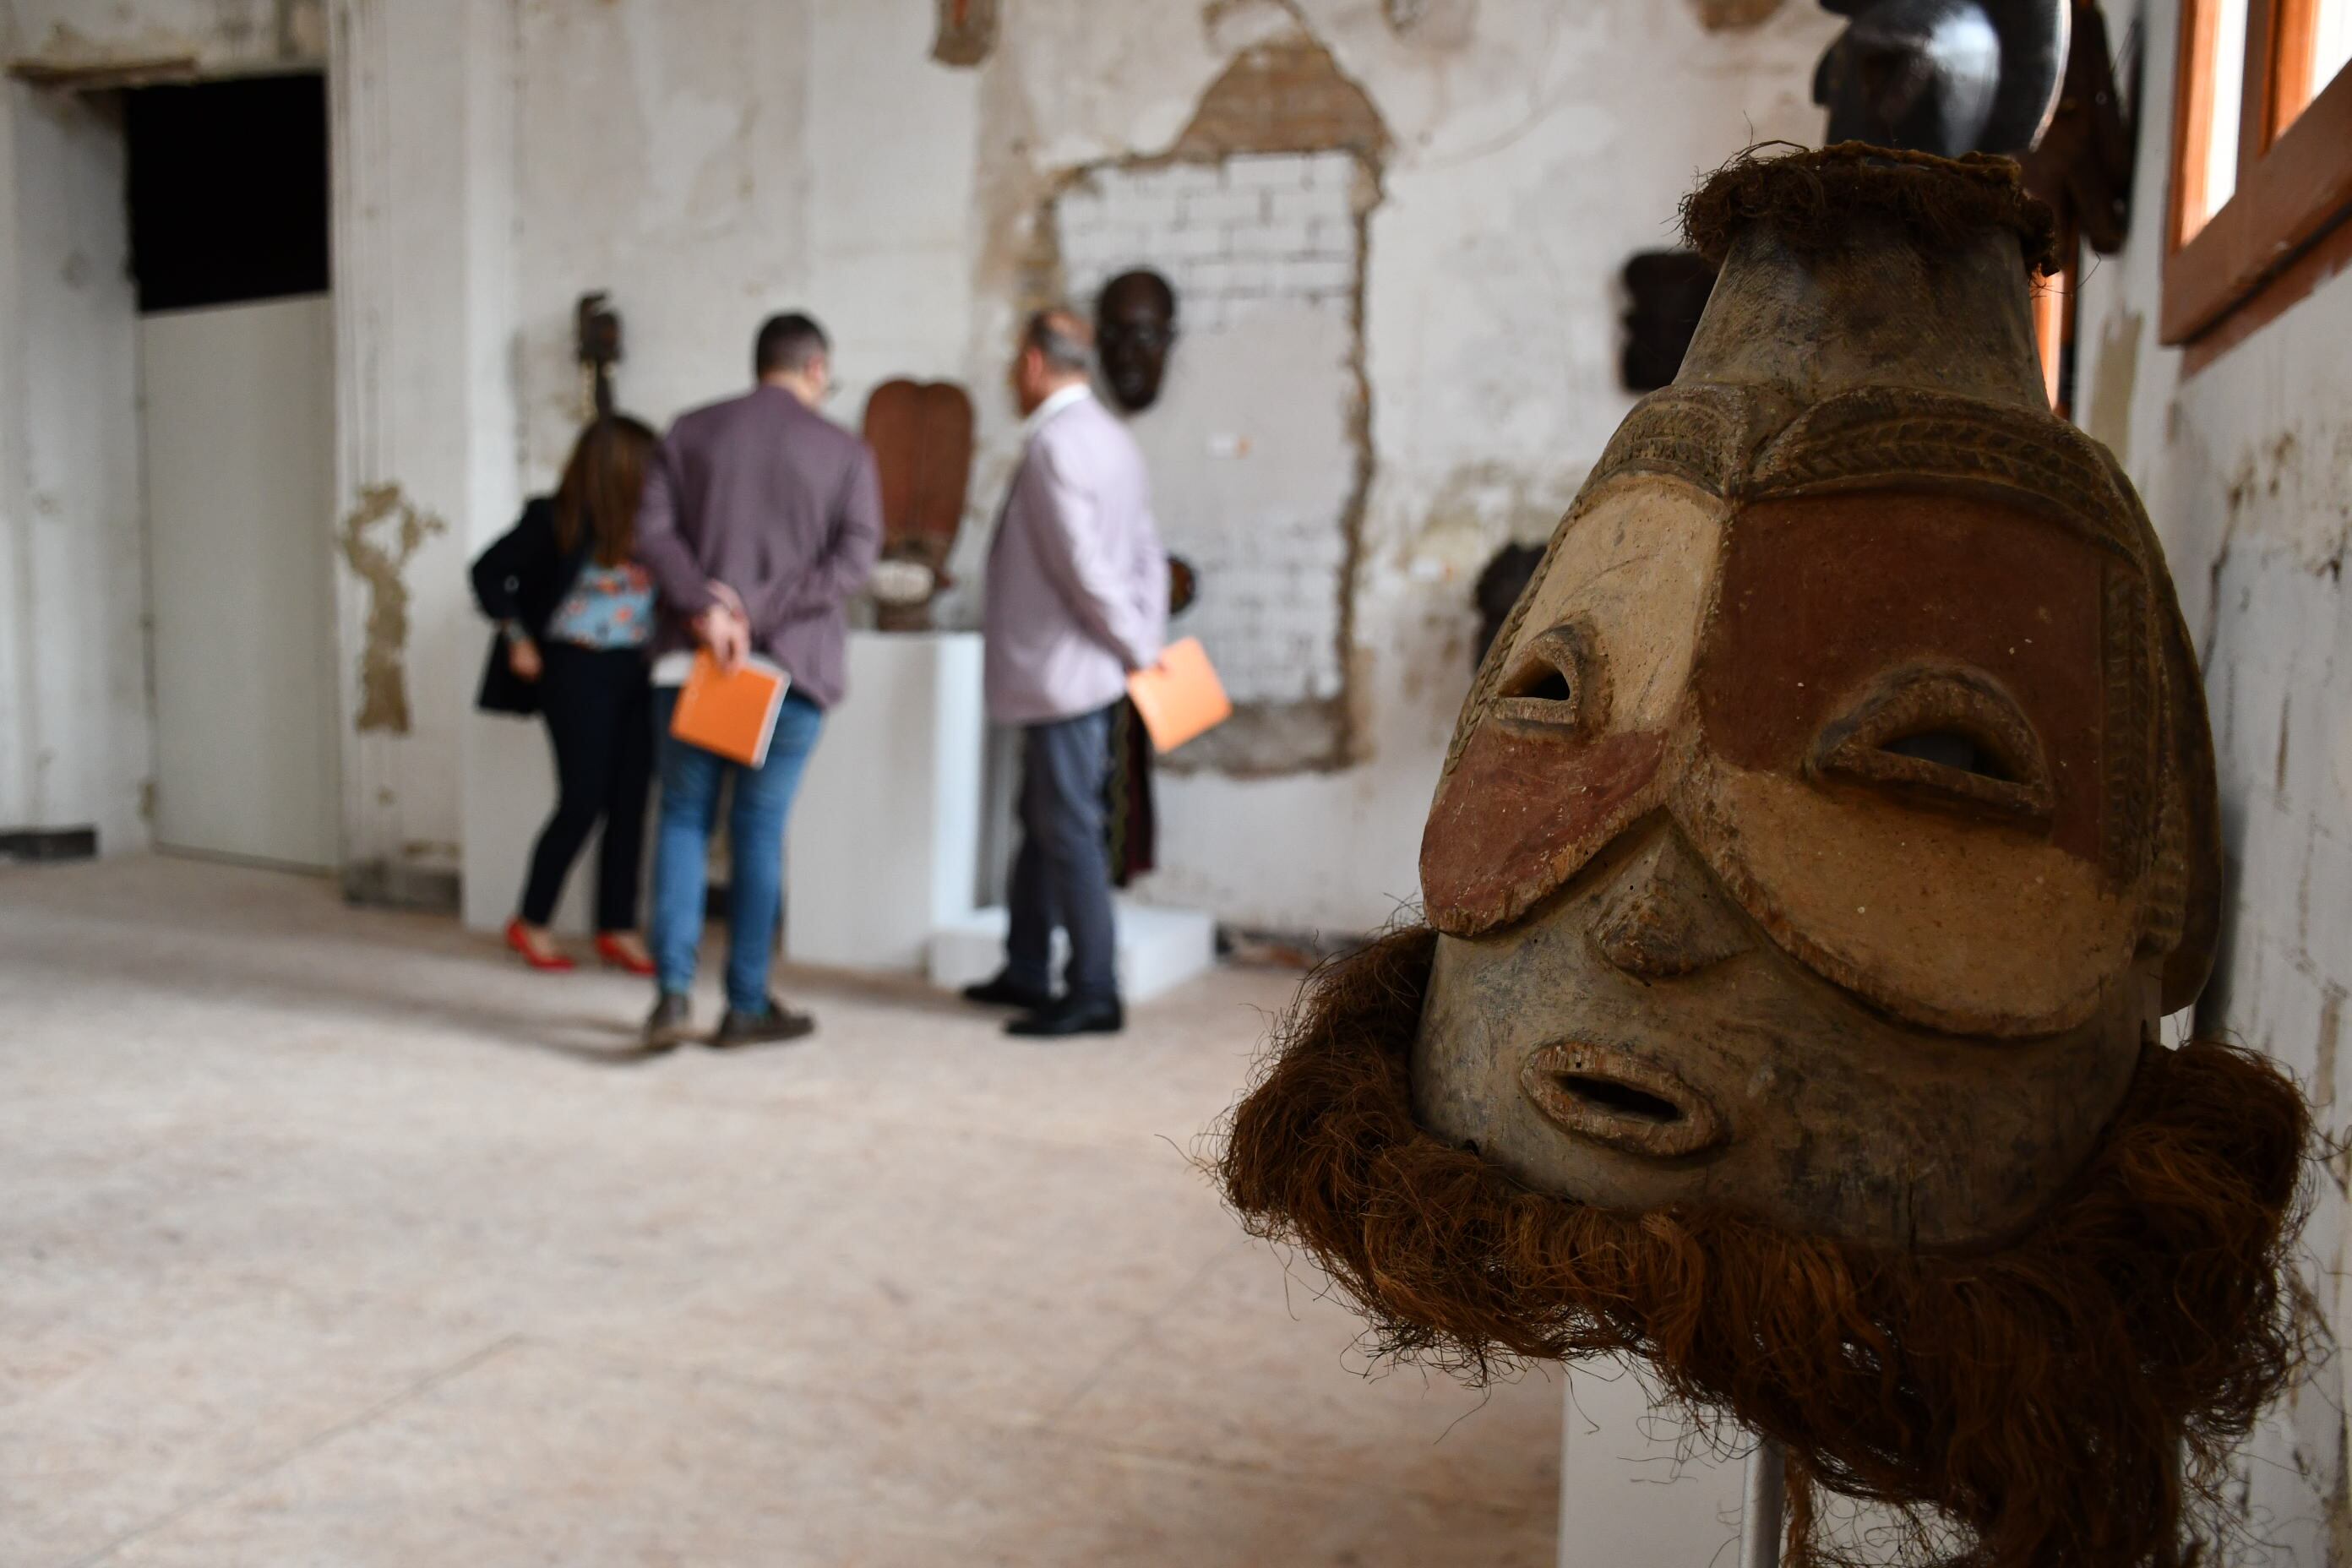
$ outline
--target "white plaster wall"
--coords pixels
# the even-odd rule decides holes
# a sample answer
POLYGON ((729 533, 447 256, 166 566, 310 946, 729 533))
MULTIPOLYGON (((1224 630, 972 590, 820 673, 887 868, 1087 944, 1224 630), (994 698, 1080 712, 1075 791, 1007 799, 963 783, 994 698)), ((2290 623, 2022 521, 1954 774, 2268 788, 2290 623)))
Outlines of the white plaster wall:
POLYGON ((149 839, 144 801, 153 750, 146 680, 134 303, 128 279, 121 139, 117 126, 92 102, 8 82, 0 94, 0 826, 95 826, 107 851, 142 847, 149 839))
POLYGON ((337 314, 337 480, 345 548, 341 577, 345 879, 362 895, 437 901, 453 892, 462 857, 464 781, 471 701, 488 632, 471 608, 465 573, 472 550, 513 518, 518 497, 513 234, 516 172, 516 10, 510 0, 333 0, 330 131, 335 150, 334 297, 337 314), (395 555, 405 633, 388 637, 373 625, 385 590, 357 570, 347 535, 370 495, 388 489, 398 506, 362 531, 369 546, 395 555), (409 699, 407 727, 370 721, 362 659, 373 642, 398 661, 409 699))
MULTIPOLYGON (((2342 581, 2352 510, 2352 274, 2341 274, 2196 374, 2183 377, 2181 353, 2156 345, 2171 130, 2166 93, 2159 89, 2141 127, 2139 191, 2127 249, 2088 270, 2082 295, 2080 399, 2086 426, 2122 455, 2161 535, 2202 660, 2218 752, 2229 882, 2224 951, 2198 1023, 2275 1055, 2314 1094, 2325 1131, 2340 1139, 2351 1129, 2336 1087, 2344 1080, 2345 996, 2352 987, 2352 602, 2342 581)), ((2345 1387, 2341 1357, 2326 1363, 2250 1444, 2241 1500, 2250 1529, 2231 1560, 2315 1565, 2328 1562, 2330 1540, 2348 1524, 2343 1468, 2345 1387)), ((2339 1157, 2319 1183, 2305 1268, 2339 1338, 2352 1323, 2343 1289, 2347 1166, 2339 1157)), ((2147 0, 2147 83, 2172 81, 2179 0, 2147 0)))
MULTIPOLYGON (((1313 0, 1297 8, 1370 94, 1399 142, 1372 229, 1367 323, 1379 467, 1361 554, 1352 649, 1363 760, 1344 771, 1259 781, 1171 776, 1162 794, 1162 865, 1149 895, 1260 925, 1362 930, 1417 896, 1415 847, 1444 742, 1469 679, 1469 581, 1496 543, 1546 532, 1631 400, 1615 387, 1617 271, 1628 253, 1668 241, 1675 202, 1697 174, 1758 137, 1812 135, 1808 72, 1834 20, 1795 3, 1759 31, 1708 35, 1687 5, 1630 0, 1560 7, 1542 0, 1486 0, 1466 42, 1437 47, 1398 40, 1375 0, 1313 0)), ((621 401, 657 421, 743 384, 751 329, 766 310, 805 304, 834 329, 845 389, 828 412, 854 425, 871 384, 893 374, 952 376, 972 387, 981 415, 981 457, 958 573, 975 576, 1018 427, 1001 380, 1017 315, 1016 252, 1050 176, 1077 165, 1165 150, 1236 48, 1297 25, 1282 6, 1123 7, 1114 25, 1085 0, 1021 0, 1009 6, 999 55, 977 72, 930 64, 931 6, 908 0, 596 5, 520 0, 516 372, 524 420, 523 489, 550 485, 580 414, 569 341, 572 301, 586 288, 610 287, 628 322, 621 401)), ((969 584, 947 612, 971 615, 969 584)))
POLYGON ((622 405, 663 426, 685 409, 747 388, 752 335, 765 315, 796 307, 813 310, 834 335, 839 391, 825 413, 854 427, 871 386, 896 374, 963 379, 969 321, 974 78, 929 63, 931 16, 928 5, 836 0, 682 0, 656 7, 641 0, 593 6, 522 0, 520 178, 515 224, 527 489, 551 487, 584 410, 572 356, 572 306, 589 289, 608 289, 625 317, 627 356, 617 376, 622 405))

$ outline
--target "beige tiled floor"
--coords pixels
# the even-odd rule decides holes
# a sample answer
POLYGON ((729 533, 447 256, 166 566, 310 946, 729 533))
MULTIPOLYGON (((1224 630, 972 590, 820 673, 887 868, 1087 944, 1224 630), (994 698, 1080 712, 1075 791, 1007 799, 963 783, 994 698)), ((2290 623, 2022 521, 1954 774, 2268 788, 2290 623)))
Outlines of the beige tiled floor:
POLYGON ((1514 1565, 1549 1563, 1559 1441, 1557 1390, 1540 1380, 1475 1395, 1410 1372, 1368 1374, 1348 1315, 1317 1296, 1315 1277, 1241 1237, 1184 1155, 1240 1083, 1264 1023, 1296 977, 1230 971, 1141 1009, 1122 1040, 1027 1047, 911 984, 790 976, 824 1026, 809 1045, 729 1059, 698 1050, 641 1065, 624 1051, 644 996, 622 978, 532 976, 442 920, 345 910, 320 882, 159 859, 0 871, 0 1565, 1514 1565))

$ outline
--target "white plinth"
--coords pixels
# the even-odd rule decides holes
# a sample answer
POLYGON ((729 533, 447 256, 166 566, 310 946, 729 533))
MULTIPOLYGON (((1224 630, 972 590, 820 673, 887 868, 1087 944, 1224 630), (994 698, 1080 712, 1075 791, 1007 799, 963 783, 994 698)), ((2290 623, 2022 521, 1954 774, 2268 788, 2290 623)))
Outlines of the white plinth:
POLYGON ((859 633, 849 635, 847 699, 829 711, 793 809, 787 848, 785 952, 793 962, 821 966, 920 973, 934 929, 969 915, 976 901, 979 874, 984 728, 981 637, 973 633, 859 633))
MULTIPOLYGON (((1211 968, 1215 961, 1215 921, 1206 913, 1116 901, 1118 978, 1124 999, 1138 1002, 1166 992, 1211 968)), ((950 990, 992 977, 1003 967, 1009 917, 1006 909, 996 905, 940 925, 929 942, 929 973, 934 984, 950 990)), ((1057 969, 1066 959, 1066 935, 1055 932, 1054 962, 1057 969)))
POLYGON ((1616 1365, 1596 1363, 1569 1368, 1563 1441, 1558 1568, 1627 1568, 1633 1564, 1715 1564, 1729 1568, 1738 1563, 1744 1501, 1744 1466, 1739 1458, 1721 1459, 1704 1446, 1685 1441, 1686 1433, 1668 1413, 1652 1414, 1647 1395, 1635 1377, 1616 1365))

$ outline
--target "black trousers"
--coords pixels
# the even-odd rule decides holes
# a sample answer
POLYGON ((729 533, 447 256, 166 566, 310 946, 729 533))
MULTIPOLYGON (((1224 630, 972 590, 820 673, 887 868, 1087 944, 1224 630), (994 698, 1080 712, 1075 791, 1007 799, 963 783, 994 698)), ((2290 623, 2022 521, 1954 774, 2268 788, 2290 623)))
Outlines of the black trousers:
POLYGON ((544 927, 551 919, 571 867, 599 822, 604 824, 597 870, 596 926, 603 932, 637 929, 646 811, 652 772, 653 746, 650 677, 646 657, 639 649, 593 649, 550 641, 542 644, 541 705, 552 744, 559 787, 559 804, 536 843, 520 912, 525 922, 544 927))
POLYGON ((1110 764, 1109 732, 1114 708, 1107 707, 1071 719, 1024 726, 1022 783, 1019 802, 1023 836, 1011 874, 1007 975, 1022 985, 1039 991, 1051 990, 1052 934, 1057 926, 1067 931, 1070 943, 1065 989, 1073 997, 1094 1001, 1117 998, 1116 944, 1110 868, 1105 826, 1105 793, 1110 764))

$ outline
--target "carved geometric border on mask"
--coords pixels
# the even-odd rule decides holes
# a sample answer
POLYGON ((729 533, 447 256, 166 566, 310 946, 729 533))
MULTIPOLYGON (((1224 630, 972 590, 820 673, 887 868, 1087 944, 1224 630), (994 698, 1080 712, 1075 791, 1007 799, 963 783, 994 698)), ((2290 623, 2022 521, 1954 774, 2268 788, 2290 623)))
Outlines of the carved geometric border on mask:
POLYGON ((2043 510, 2100 546, 2143 568, 2146 555, 2128 503, 2117 491, 2102 449, 2053 416, 1970 398, 1915 389, 1871 387, 1832 396, 1798 416, 1761 454, 1750 478, 1751 492, 1761 497, 1927 480, 1989 486, 2043 510))

